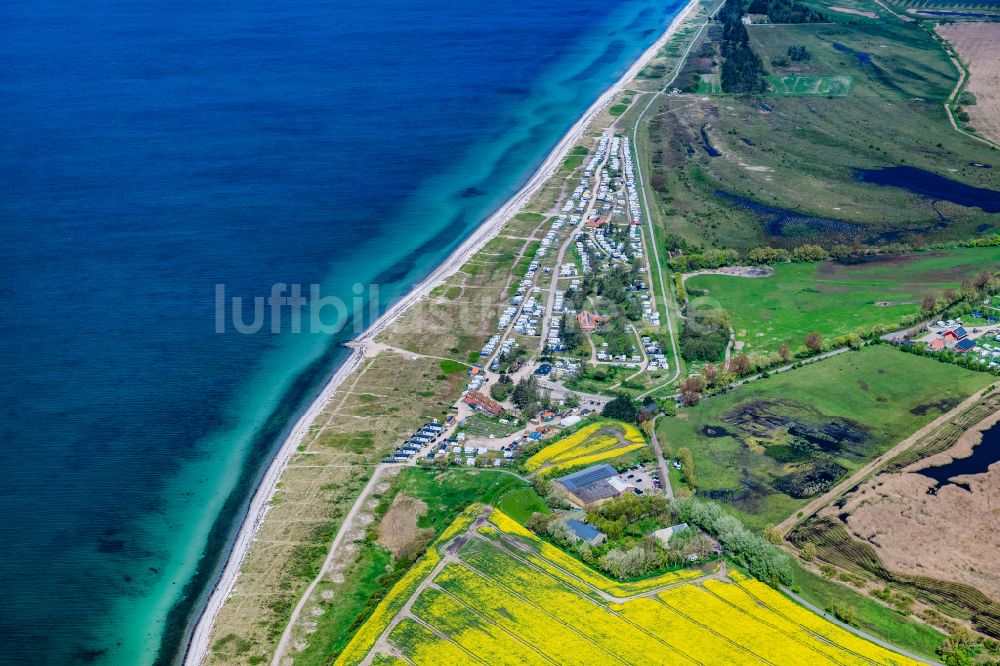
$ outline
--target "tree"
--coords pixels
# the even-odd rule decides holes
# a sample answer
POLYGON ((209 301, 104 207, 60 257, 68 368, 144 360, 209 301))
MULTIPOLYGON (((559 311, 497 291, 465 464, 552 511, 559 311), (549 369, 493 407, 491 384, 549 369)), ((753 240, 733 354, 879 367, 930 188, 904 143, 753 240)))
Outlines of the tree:
POLYGON ((807 542, 800 551, 800 555, 801 559, 807 562, 812 562, 815 558, 817 554, 816 546, 811 542, 807 542))
POLYGON ((525 527, 537 534, 546 535, 548 532, 548 524, 552 516, 543 514, 535 511, 525 522, 525 527))
POLYGON ((921 309, 925 313, 930 313, 936 309, 937 301, 936 297, 933 293, 929 293, 924 296, 921 309))
POLYGON ((584 336, 575 317, 568 317, 564 314, 562 318, 561 329, 560 335, 562 342, 569 351, 573 351, 579 347, 584 343, 584 336))
POLYGON ((704 382, 700 377, 689 377, 680 383, 679 388, 682 402, 689 406, 697 404, 700 400, 705 387, 704 382))
POLYGON ((716 380, 718 375, 718 370, 716 366, 712 363, 708 363, 705 367, 703 372, 705 379, 710 386, 714 386, 716 380))
POLYGON ((768 523, 764 528, 762 533, 765 539, 770 543, 775 545, 779 545, 785 539, 781 533, 773 523, 768 523))
POLYGON ((790 348, 786 343, 782 343, 779 349, 779 354, 783 362, 787 362, 790 356, 790 348))
POLYGON ((690 449, 683 447, 677 451, 677 458, 681 465, 681 473, 684 481, 690 488, 696 488, 697 481, 693 459, 690 449))
POLYGON ((519 381, 514 389, 512 399, 513 403, 529 417, 533 416, 540 402, 540 398, 537 378, 533 375, 519 381))
POLYGON ((602 411, 602 416, 608 418, 620 420, 632 423, 638 423, 640 411, 634 400, 625 395, 620 395, 607 403, 602 411))
POLYGON ((729 367, 730 371, 737 375, 743 375, 750 371, 751 367, 750 358, 745 354, 738 354, 731 358, 729 367))
POLYGON ((823 341, 821 335, 817 332, 812 332, 806 337, 805 345, 809 350, 815 353, 820 353, 823 349, 823 341))
POLYGON ((811 58, 811 54, 805 46, 790 46, 787 51, 788 57, 793 61, 799 62, 800 61, 809 61, 811 58))
POLYGON ((827 259, 829 255, 825 249, 818 245, 812 244, 805 244, 792 249, 792 260, 805 262, 808 261, 822 261, 827 259))
POLYGON ((753 264, 762 264, 783 263, 790 260, 790 255, 788 251, 780 248, 763 247, 759 247, 750 250, 747 255, 747 262, 753 264))
MULTIPOLYGON (((505 383, 501 381, 490 386, 490 395, 495 401, 502 402, 508 398, 514 389, 510 382, 505 383)), ((503 376, 501 378, 502 381, 503 376)))
POLYGON ((850 259, 853 255, 853 251, 851 247, 841 244, 833 246, 830 251, 830 256, 835 260, 844 262, 850 259))

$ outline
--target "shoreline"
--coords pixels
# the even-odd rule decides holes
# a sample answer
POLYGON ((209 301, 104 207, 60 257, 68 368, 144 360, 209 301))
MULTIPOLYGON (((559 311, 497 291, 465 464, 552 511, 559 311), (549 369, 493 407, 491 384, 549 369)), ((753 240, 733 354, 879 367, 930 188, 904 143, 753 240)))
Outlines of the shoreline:
POLYGON ((369 345, 387 328, 442 281, 455 273, 478 251, 501 232, 506 223, 523 209, 530 199, 554 174, 597 116, 636 76, 647 63, 654 58, 677 31, 680 25, 699 4, 701 0, 689 0, 672 19, 658 39, 645 50, 622 75, 594 101, 553 148, 525 184, 480 224, 473 231, 445 260, 404 296, 388 308, 355 339, 345 344, 352 351, 296 421, 269 464, 251 499, 237 534, 226 556, 226 563, 216 578, 211 592, 184 646, 182 664, 198 666, 206 656, 216 616, 235 586, 244 559, 266 515, 279 481, 291 457, 303 439, 313 421, 322 411, 343 382, 358 369, 365 357, 369 345))

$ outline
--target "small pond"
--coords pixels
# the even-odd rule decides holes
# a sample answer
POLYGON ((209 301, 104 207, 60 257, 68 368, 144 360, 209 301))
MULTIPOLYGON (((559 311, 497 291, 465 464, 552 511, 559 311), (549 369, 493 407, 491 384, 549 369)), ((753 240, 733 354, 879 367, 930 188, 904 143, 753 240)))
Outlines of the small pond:
POLYGON ((957 476, 986 473, 989 467, 1000 460, 1000 423, 983 432, 982 442, 974 447, 971 456, 952 460, 950 463, 920 470, 916 472, 936 481, 936 485, 927 491, 931 494, 936 494, 940 487, 953 483, 969 491, 969 485, 964 483, 955 483, 952 479, 957 476))

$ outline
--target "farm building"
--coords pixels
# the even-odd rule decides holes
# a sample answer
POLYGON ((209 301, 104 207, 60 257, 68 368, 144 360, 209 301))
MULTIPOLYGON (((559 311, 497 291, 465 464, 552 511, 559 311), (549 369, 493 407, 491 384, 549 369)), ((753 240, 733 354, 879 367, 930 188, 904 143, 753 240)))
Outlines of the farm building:
POLYGON ((555 483, 567 492, 569 500, 574 504, 585 509, 590 509, 598 506, 609 500, 617 497, 626 492, 634 492, 634 488, 618 477, 618 472, 611 466, 607 464, 598 464, 566 476, 555 479, 555 483))
POLYGON ((676 533, 689 528, 685 522, 680 524, 654 531, 653 535, 665 545, 669 542, 670 538, 676 533))
POLYGON ((966 329, 962 325, 952 330, 947 331, 944 335, 944 340, 947 342, 952 342, 965 339, 968 335, 966 329))
POLYGON ((566 521, 567 526, 574 535, 581 540, 593 546, 601 545, 607 536, 592 525, 575 519, 571 519, 566 521))
POLYGON ((467 393, 463 400, 467 404, 472 407, 493 416, 497 416, 503 411, 503 407, 499 403, 478 391, 472 390, 467 393))
POLYGON ((578 320, 581 330, 585 332, 594 332, 598 326, 609 321, 608 317, 603 316, 584 310, 578 314, 578 320))
POLYGON ((955 351, 961 353, 965 353, 975 348, 976 346, 976 342, 968 338, 963 339, 959 340, 955 347, 955 351))

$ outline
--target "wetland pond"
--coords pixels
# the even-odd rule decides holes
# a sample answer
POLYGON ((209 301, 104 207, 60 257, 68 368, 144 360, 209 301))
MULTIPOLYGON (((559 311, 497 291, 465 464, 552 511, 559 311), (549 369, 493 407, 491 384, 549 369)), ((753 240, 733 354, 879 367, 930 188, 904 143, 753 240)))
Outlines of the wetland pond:
POLYGON ((1000 213, 1000 191, 970 186, 915 167, 903 166, 895 166, 878 169, 854 169, 855 176, 859 181, 881 186, 902 188, 910 192, 927 198, 946 201, 968 207, 977 207, 988 213, 1000 213))
POLYGON ((936 485, 928 490, 928 494, 936 494, 940 487, 953 483, 969 491, 970 487, 967 483, 957 482, 950 480, 958 476, 980 474, 986 473, 991 465, 1000 461, 1000 424, 996 424, 982 433, 982 441, 974 447, 970 456, 962 458, 957 458, 943 465, 922 469, 915 472, 936 481, 936 485))

